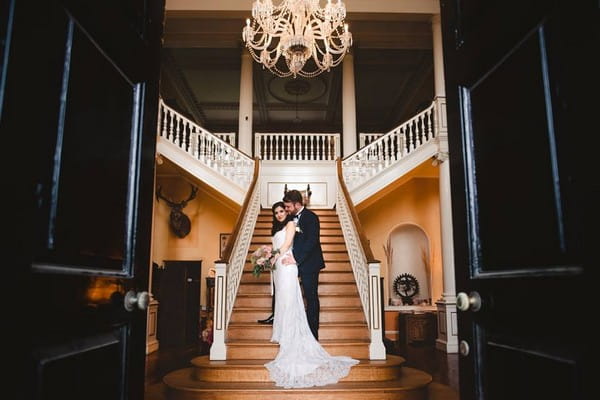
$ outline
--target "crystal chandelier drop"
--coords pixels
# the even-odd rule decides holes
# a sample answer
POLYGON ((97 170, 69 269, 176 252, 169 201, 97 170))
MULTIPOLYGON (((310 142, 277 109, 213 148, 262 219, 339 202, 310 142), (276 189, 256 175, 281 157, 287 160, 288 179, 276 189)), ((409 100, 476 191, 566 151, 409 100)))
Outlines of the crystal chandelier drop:
POLYGON ((255 0, 252 9, 253 20, 247 19, 242 33, 242 37, 254 59, 279 77, 296 76, 311 78, 338 65, 352 44, 352 36, 344 22, 346 14, 345 4, 340 0, 334 1, 328 0, 324 8, 320 7, 319 0, 282 0, 280 5, 275 6, 271 0, 255 0), (283 54, 287 70, 282 62, 278 62, 283 54))

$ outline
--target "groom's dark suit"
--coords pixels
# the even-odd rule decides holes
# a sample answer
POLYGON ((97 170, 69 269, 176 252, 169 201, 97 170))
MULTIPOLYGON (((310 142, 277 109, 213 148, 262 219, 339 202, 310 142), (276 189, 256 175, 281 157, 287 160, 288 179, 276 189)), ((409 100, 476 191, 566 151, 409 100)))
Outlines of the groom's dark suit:
POLYGON ((315 338, 318 340, 319 317, 320 305, 318 294, 318 283, 319 273, 325 266, 320 240, 320 223, 317 215, 309 209, 305 208, 296 215, 297 219, 297 229, 294 237, 293 250, 293 254, 298 266, 298 274, 301 279, 302 284, 307 307, 306 311, 309 326, 315 338))

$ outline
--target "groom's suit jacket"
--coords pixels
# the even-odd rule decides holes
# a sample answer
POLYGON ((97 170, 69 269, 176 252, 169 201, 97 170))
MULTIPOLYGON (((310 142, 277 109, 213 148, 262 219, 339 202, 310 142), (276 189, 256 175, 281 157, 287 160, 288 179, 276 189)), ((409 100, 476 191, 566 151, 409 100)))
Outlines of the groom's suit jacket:
POLYGON ((305 207, 298 216, 297 228, 299 228, 300 232, 297 229, 294 237, 293 248, 293 253, 294 257, 297 262, 300 275, 304 273, 317 272, 321 269, 325 268, 325 264, 320 241, 320 223, 317 215, 313 212, 305 207))

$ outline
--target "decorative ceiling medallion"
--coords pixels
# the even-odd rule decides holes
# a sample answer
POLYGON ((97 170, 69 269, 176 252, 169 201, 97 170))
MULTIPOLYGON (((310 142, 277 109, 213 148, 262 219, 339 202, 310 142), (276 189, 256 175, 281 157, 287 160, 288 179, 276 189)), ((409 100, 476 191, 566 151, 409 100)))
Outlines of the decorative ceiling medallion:
POLYGON ((268 84, 268 88, 269 94, 278 100, 285 103, 293 104, 300 103, 298 104, 314 102, 326 94, 327 90, 327 82, 321 77, 317 77, 309 80, 302 78, 291 78, 293 77, 283 78, 273 77, 268 84))

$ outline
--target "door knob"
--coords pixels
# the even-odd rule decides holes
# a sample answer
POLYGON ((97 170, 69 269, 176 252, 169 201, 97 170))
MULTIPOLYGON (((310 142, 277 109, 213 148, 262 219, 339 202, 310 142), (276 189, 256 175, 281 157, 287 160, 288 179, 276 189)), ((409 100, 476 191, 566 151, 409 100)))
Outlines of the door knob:
POLYGON ((466 357, 469 355, 470 351, 470 347, 467 341, 463 340, 461 340, 459 344, 459 350, 460 354, 464 357, 466 357))
POLYGON ((134 310, 136 307, 141 310, 146 310, 149 303, 150 297, 148 292, 144 291, 137 293, 131 290, 126 293, 124 300, 124 306, 126 310, 130 312, 134 310))
POLYGON ((457 308, 461 311, 466 311, 470 309, 471 311, 476 312, 480 310, 482 305, 481 297, 477 291, 471 291, 468 296, 465 292, 458 292, 456 299, 456 304, 457 308))

